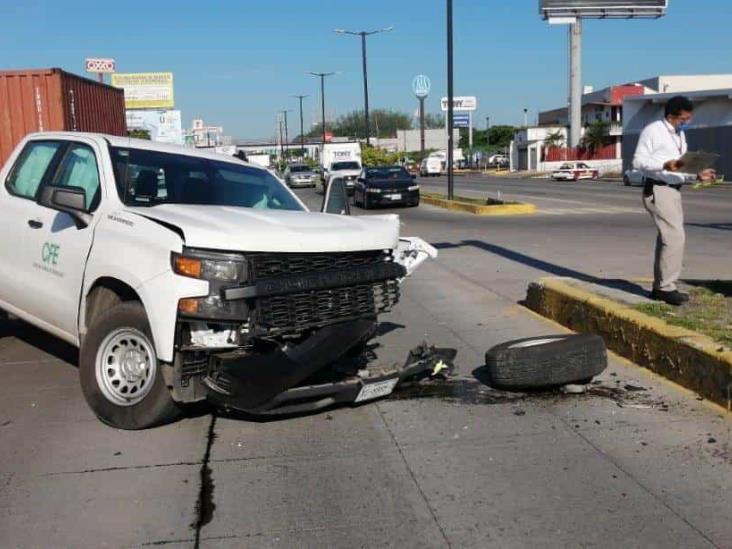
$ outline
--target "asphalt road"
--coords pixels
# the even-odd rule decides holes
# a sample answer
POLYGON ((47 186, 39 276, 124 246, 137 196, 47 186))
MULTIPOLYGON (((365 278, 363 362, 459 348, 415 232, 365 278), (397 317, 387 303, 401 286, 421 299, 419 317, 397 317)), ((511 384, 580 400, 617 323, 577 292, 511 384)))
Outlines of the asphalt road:
MULTIPOLYGON (((177 424, 142 432, 115 431, 98 422, 85 405, 78 384, 75 350, 19 322, 3 323, 0 341, 0 541, 2 547, 137 547, 142 546, 205 547, 730 547, 729 503, 732 499, 732 437, 729 414, 617 357, 588 395, 497 393, 480 384, 474 376, 488 347, 509 339, 565 331, 517 305, 529 280, 545 275, 642 276, 648 273, 653 235, 649 220, 641 213, 554 213, 512 218, 477 218, 424 206, 400 211, 404 235, 419 235, 440 247, 440 256, 404 283, 402 300, 396 310, 384 318, 372 360, 385 363, 403 362, 409 349, 423 340, 458 349, 458 377, 451 383, 428 390, 400 392, 389 400, 279 421, 259 422, 195 411, 177 424)), ((465 179, 458 184, 460 191, 534 197, 542 208, 585 207, 638 203, 638 192, 609 184, 554 185, 549 182, 465 179)), ((690 221, 706 226, 691 231, 691 262, 702 276, 724 275, 730 247, 723 245, 728 232, 711 226, 728 224, 732 195, 725 188, 690 200, 690 221)), ((299 193, 315 207, 322 197, 307 189, 299 193)))

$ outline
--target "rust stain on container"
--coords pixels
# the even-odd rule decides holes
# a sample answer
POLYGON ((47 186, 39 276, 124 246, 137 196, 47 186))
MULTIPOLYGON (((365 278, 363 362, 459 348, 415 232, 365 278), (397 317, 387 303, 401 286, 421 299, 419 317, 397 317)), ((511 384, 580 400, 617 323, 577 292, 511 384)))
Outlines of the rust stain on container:
POLYGON ((29 133, 44 131, 73 131, 105 133, 115 135, 126 135, 126 126, 123 90, 66 72, 57 68, 32 70, 0 71, 0 168, 7 159, 19 141, 29 133))

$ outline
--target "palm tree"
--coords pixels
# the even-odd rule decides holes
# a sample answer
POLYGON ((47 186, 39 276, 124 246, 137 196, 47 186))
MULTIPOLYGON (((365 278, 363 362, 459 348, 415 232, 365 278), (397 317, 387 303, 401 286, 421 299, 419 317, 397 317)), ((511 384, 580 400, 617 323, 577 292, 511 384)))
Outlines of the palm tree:
POLYGON ((608 132, 608 123, 604 121, 597 121, 590 124, 585 127, 585 132, 582 138, 582 146, 590 151, 594 152, 610 143, 608 132))
POLYGON ((554 148, 563 147, 565 139, 563 134, 560 129, 554 132, 550 133, 545 137, 544 144, 545 148, 554 148))

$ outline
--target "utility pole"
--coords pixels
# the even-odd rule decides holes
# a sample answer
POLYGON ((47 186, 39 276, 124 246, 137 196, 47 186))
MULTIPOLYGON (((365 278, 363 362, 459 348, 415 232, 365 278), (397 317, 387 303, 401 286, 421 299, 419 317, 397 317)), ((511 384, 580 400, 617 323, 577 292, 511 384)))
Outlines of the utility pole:
POLYGON ((325 106, 324 83, 325 77, 334 75, 334 72, 324 73, 310 72, 309 74, 320 78, 321 86, 321 109, 322 131, 322 141, 324 145, 326 141, 325 111, 325 106))
POLYGON ((528 109, 526 108, 523 109, 524 117, 524 128, 528 128, 528 109))
POLYGON ((283 115, 284 119, 285 145, 288 158, 289 156, 289 141, 288 126, 287 113, 291 111, 287 109, 284 109, 280 111, 283 115))
POLYGON ((366 49, 366 37, 374 34, 391 31, 394 27, 388 27, 373 31, 348 31, 341 29, 337 29, 333 30, 338 34, 348 34, 358 36, 361 38, 362 53, 362 69, 363 75, 364 99, 365 136, 367 145, 370 145, 370 130, 369 113, 368 90, 367 70, 366 49))
POLYGON ((301 155, 304 159, 305 154, 304 150, 304 138, 303 115, 303 99, 309 96, 307 95, 294 95, 293 97, 299 99, 300 128, 300 135, 301 151, 301 155))
POLYGON ((448 199, 453 201, 454 197, 453 148, 454 150, 453 137, 453 100, 454 96, 453 89, 453 19, 452 0, 446 0, 447 18, 447 71, 448 93, 447 123, 448 135, 447 167, 448 183, 448 199))
POLYGON ((574 148, 579 146, 581 138, 581 120, 582 98, 581 59, 582 23, 581 18, 577 18, 575 23, 571 24, 569 29, 570 37, 570 143, 570 147, 574 148))
POLYGON ((279 132, 280 148, 280 162, 281 164, 284 160, 284 153, 283 132, 282 119, 278 117, 279 132))

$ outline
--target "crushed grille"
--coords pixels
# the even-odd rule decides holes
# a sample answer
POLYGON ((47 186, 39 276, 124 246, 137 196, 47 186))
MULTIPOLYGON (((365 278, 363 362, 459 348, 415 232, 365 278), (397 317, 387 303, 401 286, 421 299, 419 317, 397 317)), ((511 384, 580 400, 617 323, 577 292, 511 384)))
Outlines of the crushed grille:
POLYGON ((257 328, 268 335, 298 332, 356 318, 370 317, 390 310, 399 298, 399 284, 394 279, 377 283, 314 291, 262 298, 257 300, 257 328))
POLYGON ((250 264, 250 274, 255 281, 261 279, 287 275, 344 269, 369 265, 392 260, 391 251, 375 251, 334 253, 304 253, 250 254, 247 258, 250 264))

